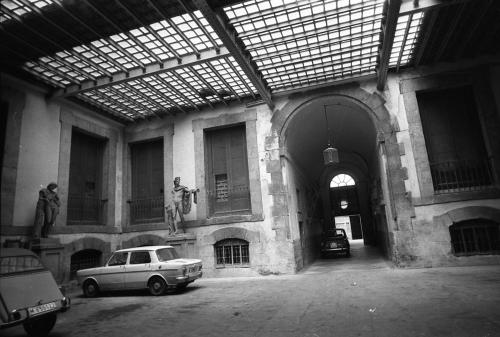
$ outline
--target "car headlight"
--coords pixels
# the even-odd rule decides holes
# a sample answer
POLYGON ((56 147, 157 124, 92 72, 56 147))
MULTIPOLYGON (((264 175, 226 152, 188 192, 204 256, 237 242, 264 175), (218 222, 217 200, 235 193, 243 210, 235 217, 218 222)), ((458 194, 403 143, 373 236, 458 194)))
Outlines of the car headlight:
POLYGON ((22 317, 20 312, 16 310, 12 310, 12 312, 10 314, 10 320, 13 321, 17 321, 21 319, 21 317, 22 317))

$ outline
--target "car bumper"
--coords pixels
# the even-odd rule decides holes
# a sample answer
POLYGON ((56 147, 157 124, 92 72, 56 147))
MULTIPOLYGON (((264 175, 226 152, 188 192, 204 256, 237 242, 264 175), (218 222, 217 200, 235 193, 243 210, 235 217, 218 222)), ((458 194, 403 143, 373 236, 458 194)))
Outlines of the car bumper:
POLYGON ((54 309, 46 311, 40 314, 33 315, 29 313, 27 308, 20 309, 14 310, 9 314, 8 321, 0 321, 0 329, 2 329, 18 325, 30 320, 37 319, 46 315, 58 313, 67 311, 71 307, 71 302, 69 297, 63 297, 58 305, 54 309))
POLYGON ((191 275, 181 276, 177 277, 176 280, 178 284, 193 282, 195 280, 202 277, 202 271, 198 271, 198 272, 190 274, 191 275))
POLYGON ((336 248, 323 248, 321 251, 321 252, 326 253, 343 252, 348 252, 349 250, 349 248, 345 247, 340 247, 336 248))

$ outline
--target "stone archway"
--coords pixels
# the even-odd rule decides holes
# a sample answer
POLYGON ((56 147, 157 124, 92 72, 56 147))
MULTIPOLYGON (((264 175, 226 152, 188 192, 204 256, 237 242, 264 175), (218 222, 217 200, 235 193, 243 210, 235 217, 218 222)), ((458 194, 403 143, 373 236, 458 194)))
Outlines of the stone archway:
POLYGON ((143 246, 165 245, 165 239, 162 237, 157 235, 149 234, 143 234, 134 237, 126 241, 122 242, 122 249, 129 248, 143 246))
POLYGON ((376 131, 375 141, 380 155, 384 157, 380 170, 380 175, 384 176, 382 188, 387 191, 387 208, 383 211, 388 215, 383 219, 386 221, 384 238, 386 254, 397 263, 401 261, 412 259, 411 251, 405 249, 411 244, 400 244, 400 241, 408 241, 412 240, 409 230, 411 226, 411 217, 414 211, 405 189, 404 181, 406 173, 401 164, 400 151, 396 136, 398 125, 391 117, 385 105, 385 99, 376 92, 370 93, 362 88, 356 83, 342 86, 324 89, 313 92, 291 95, 283 106, 276 110, 272 118, 272 135, 266 138, 266 155, 268 172, 271 173, 271 186, 269 190, 275 205, 279 205, 279 209, 273 210, 273 218, 277 232, 277 239, 284 239, 291 231, 288 208, 286 200, 290 198, 282 195, 287 188, 283 173, 283 161, 287 154, 286 142, 287 138, 287 129, 293 118, 309 105, 316 104, 320 101, 330 102, 341 101, 357 106, 369 116, 376 131))
POLYGON ((64 283, 68 282, 70 277, 71 261, 71 256, 76 253, 80 251, 87 250, 93 250, 98 251, 102 253, 101 258, 101 262, 105 261, 112 253, 111 248, 111 243, 102 240, 98 238, 92 237, 85 237, 73 241, 66 245, 65 246, 64 257, 65 257, 63 262, 64 266, 64 283))
POLYGON ((212 245, 219 241, 226 239, 236 238, 237 239, 241 239, 247 241, 251 243, 256 243, 260 242, 260 233, 256 231, 251 231, 244 228, 236 227, 229 227, 227 228, 223 228, 219 229, 204 237, 204 242, 207 244, 212 245))

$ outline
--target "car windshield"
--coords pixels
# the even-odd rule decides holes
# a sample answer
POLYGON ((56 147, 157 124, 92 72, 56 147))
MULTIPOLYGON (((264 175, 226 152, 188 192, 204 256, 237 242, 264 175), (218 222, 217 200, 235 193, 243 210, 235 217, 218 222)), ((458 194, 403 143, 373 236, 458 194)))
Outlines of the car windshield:
POLYGON ((329 237, 338 237, 343 236, 345 235, 343 230, 341 229, 333 229, 335 230, 331 230, 327 231, 326 235, 324 236, 329 237))
POLYGON ((159 249, 156 251, 158 259, 161 262, 170 261, 168 260, 178 259, 179 257, 178 253, 176 252, 174 248, 162 248, 164 249, 159 249))
POLYGON ((7 257, 2 257, 0 260, 0 274, 14 273, 30 271, 37 270, 43 270, 44 268, 39 259, 34 256, 9 256, 7 257))

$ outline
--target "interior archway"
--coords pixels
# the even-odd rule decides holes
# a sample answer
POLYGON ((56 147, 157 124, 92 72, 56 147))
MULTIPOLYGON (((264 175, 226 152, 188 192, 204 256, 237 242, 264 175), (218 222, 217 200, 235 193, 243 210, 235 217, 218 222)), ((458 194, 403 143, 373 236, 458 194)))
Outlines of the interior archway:
MULTIPOLYGON (((378 240, 377 221, 373 216, 372 205, 373 194, 379 193, 377 185, 380 181, 379 154, 377 134, 385 132, 379 117, 365 105, 354 98, 342 95, 330 95, 316 98, 300 105, 291 113, 283 124, 280 141, 286 150, 287 176, 289 187, 295 188, 297 203, 297 231, 303 252, 302 260, 307 264, 320 249, 321 235, 327 229, 335 226, 335 213, 339 214, 340 204, 337 210, 333 203, 341 200, 333 200, 330 183, 337 174, 346 174, 354 178, 355 185, 346 189, 354 193, 350 198, 356 201, 357 207, 353 211, 360 221, 362 235, 354 235, 363 239, 364 244, 376 245, 378 240), (324 166, 323 151, 330 143, 339 152, 339 162, 324 166), (304 208, 322 210, 319 212, 304 212, 304 208), (303 206, 305 193, 307 203, 314 203, 313 205, 303 206), (318 195, 317 199, 308 198, 309 195, 318 195), (307 192, 311 188, 313 192, 307 192)), ((290 211, 294 213, 293 204, 290 211)))

